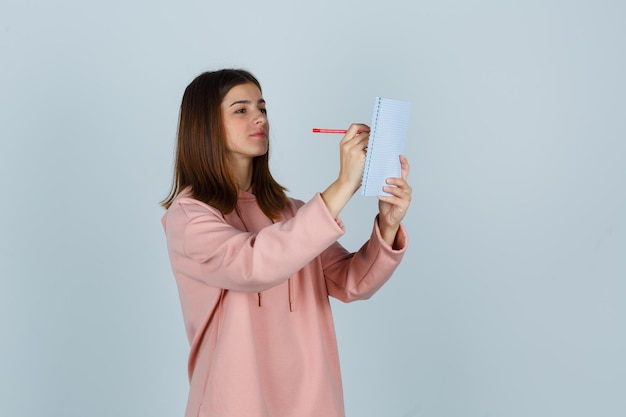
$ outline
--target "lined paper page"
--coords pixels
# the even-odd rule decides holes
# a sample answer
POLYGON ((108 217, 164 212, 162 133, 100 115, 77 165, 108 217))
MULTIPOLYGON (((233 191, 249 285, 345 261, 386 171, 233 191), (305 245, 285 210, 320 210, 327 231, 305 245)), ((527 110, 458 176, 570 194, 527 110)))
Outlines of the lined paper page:
POLYGON ((406 140, 410 107, 410 102, 380 97, 376 97, 373 113, 365 165, 360 193, 366 196, 389 195, 382 190, 386 179, 390 177, 401 177, 401 169, 399 157, 403 153, 406 140))

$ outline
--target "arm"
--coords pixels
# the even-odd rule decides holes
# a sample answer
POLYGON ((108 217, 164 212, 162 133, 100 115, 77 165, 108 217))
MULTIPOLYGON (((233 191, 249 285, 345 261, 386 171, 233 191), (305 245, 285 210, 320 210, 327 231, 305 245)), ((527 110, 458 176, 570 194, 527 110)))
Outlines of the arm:
POLYGON ((370 239, 355 253, 350 253, 338 243, 334 244, 322 254, 322 262, 329 295, 344 302, 369 298, 388 280, 402 259, 407 247, 407 237, 406 232, 402 226, 399 227, 395 241, 397 248, 391 247, 382 237, 378 225, 378 221, 375 221, 370 239))
POLYGON ((407 240, 406 233, 401 224, 410 204, 412 190, 407 181, 409 166, 407 159, 400 155, 401 171, 401 178, 388 178, 384 190, 392 196, 379 196, 379 211, 370 240, 354 255, 350 254, 338 244, 332 246, 323 256, 324 268, 329 294, 343 301, 368 298, 375 292, 388 280, 400 261, 406 249, 407 240))
POLYGON ((211 286, 240 291, 259 292, 272 287, 286 280, 332 244, 343 234, 344 230, 330 215, 319 194, 310 201, 301 207, 293 218, 266 227, 257 233, 243 232, 228 224, 217 210, 196 200, 190 199, 180 199, 169 213, 165 224, 169 255, 175 275, 203 282, 211 286))
POLYGON ((366 155, 366 149, 369 137, 369 127, 362 124, 352 124, 347 131, 340 143, 340 170, 338 178, 321 194, 324 201, 332 217, 337 218, 339 214, 360 186, 366 155))

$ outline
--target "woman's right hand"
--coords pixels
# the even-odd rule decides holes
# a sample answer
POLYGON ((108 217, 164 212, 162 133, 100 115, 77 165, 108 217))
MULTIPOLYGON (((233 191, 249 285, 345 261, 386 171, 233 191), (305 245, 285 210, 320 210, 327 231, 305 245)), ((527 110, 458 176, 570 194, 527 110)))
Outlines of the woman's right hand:
POLYGON ((365 163, 366 153, 370 130, 368 126, 363 124, 352 124, 347 131, 340 143, 340 171, 338 177, 321 195, 328 208, 331 215, 336 218, 340 212, 360 186, 365 163))
POLYGON ((347 131, 340 143, 340 169, 338 181, 343 182, 348 186, 352 188, 354 194, 360 186, 365 163, 366 153, 370 130, 368 126, 363 124, 352 124, 347 131))

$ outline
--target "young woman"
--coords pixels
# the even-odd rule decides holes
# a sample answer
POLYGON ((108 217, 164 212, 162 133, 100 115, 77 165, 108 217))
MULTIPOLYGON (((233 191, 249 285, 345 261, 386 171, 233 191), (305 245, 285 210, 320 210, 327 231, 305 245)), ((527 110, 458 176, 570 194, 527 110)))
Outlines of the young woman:
POLYGON ((359 187, 370 128, 361 124, 351 124, 340 144, 340 170, 336 180, 306 203, 288 198, 283 187, 274 180, 268 168, 269 130, 266 107, 259 82, 248 71, 228 69, 200 74, 186 89, 181 104, 174 178, 170 195, 162 204, 168 210, 162 218, 172 269, 178 286, 186 330, 191 345, 188 368, 191 387, 185 417, 335 417, 345 415, 337 347, 329 299, 329 295, 345 302, 369 298, 388 280, 402 258, 408 240, 401 222, 409 206, 411 189, 406 180, 409 170, 407 159, 401 156, 402 178, 390 178, 385 189, 391 196, 379 197, 379 212, 374 220, 370 239, 356 253, 350 253, 336 241, 345 232, 339 213, 359 187))

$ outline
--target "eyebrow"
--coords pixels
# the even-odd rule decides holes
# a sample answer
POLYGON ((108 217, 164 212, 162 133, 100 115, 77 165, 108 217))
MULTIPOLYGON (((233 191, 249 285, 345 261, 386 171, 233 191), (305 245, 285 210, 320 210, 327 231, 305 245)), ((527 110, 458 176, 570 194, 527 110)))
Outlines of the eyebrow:
MULTIPOLYGON (((248 100, 239 100, 234 102, 228 107, 231 107, 238 104, 252 104, 252 101, 248 100)), ((259 99, 261 100, 258 100, 257 104, 262 104, 266 103, 264 99, 259 99)))

